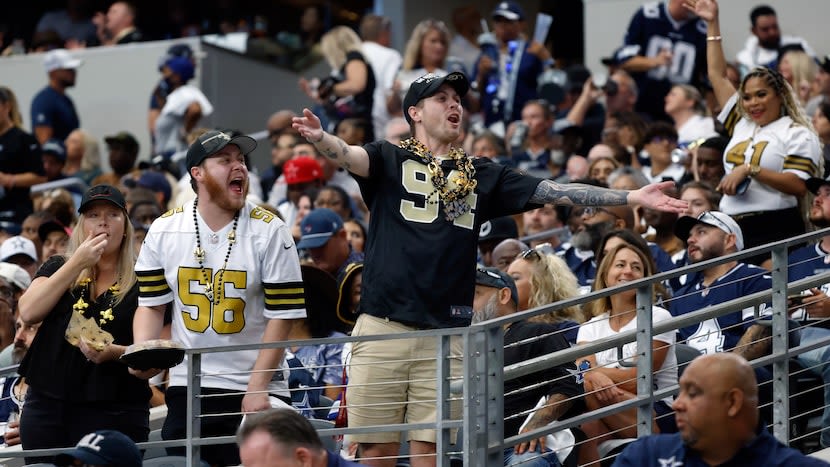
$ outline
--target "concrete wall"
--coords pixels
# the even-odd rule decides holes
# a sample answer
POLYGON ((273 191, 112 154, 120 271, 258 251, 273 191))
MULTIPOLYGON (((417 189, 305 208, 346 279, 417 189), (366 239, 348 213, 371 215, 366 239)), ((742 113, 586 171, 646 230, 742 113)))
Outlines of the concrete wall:
MULTIPOLYGON (((797 35, 805 38, 819 56, 830 53, 830 33, 825 23, 830 16, 830 2, 822 0, 725 0, 719 2, 723 43, 727 58, 733 60, 738 50, 742 48, 750 32, 749 10, 762 3, 772 6, 776 11, 783 34, 797 35)), ((633 13, 646 1, 640 0, 582 0, 585 5, 585 64, 594 71, 602 70, 600 59, 608 55, 621 45, 629 21, 633 13)))

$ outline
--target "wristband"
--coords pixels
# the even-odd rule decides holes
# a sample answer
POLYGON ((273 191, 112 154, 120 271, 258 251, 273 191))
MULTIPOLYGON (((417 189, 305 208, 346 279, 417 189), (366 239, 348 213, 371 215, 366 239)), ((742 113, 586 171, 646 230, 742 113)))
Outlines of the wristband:
POLYGON ((719 36, 707 36, 706 40, 708 41, 706 42, 718 42, 722 41, 722 36, 718 35, 719 36))

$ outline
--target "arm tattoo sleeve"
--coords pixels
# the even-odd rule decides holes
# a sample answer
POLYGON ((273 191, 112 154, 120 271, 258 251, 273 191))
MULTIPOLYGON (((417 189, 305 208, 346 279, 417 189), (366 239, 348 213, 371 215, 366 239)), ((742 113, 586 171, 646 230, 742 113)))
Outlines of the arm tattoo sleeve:
POLYGON ((598 206, 623 205, 627 204, 628 190, 616 190, 580 184, 561 184, 548 180, 542 180, 538 185, 535 192, 529 201, 535 204, 579 205, 598 206))
POLYGON ((342 167, 348 169, 349 167, 349 146, 341 138, 325 133, 319 142, 313 143, 320 153, 338 164, 342 167))

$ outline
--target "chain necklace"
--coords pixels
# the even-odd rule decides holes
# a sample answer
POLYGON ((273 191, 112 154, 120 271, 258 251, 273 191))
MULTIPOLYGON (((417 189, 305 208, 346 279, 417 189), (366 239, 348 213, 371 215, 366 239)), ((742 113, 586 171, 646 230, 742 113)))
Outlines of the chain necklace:
POLYGON ((470 211, 471 207, 465 198, 477 187, 477 180, 474 179, 475 171, 471 158, 467 157, 461 148, 451 147, 448 157, 455 162, 458 173, 450 179, 446 178, 438 160, 422 143, 413 137, 402 141, 400 147, 411 152, 419 157, 427 166, 434 191, 425 197, 428 204, 437 204, 443 200, 445 216, 449 222, 454 220, 470 211), (456 185, 451 188, 451 184, 456 185))
MULTIPOLYGON (((91 302, 92 301, 90 284, 93 280, 88 277, 81 281, 82 292, 80 292, 80 296, 73 306, 73 311, 83 315, 85 314, 85 310, 89 307, 89 303, 84 298, 85 294, 91 302)), ((113 321, 114 317, 112 309, 117 299, 117 295, 120 289, 117 283, 108 288, 109 296, 109 302, 106 309, 99 312, 100 317, 99 322, 102 326, 108 321, 113 321)))
POLYGON ((234 244, 236 240, 236 233, 239 217, 239 210, 235 214, 232 229, 227 235, 228 243, 228 249, 225 256, 223 266, 219 271, 219 275, 217 283, 217 293, 214 295, 212 282, 204 266, 204 262, 206 253, 201 244, 199 226, 197 216, 198 197, 194 199, 193 208, 193 218, 194 222, 197 246, 193 253, 199 264, 201 272, 205 281, 205 295, 214 305, 218 305, 221 299, 221 292, 223 289, 223 276, 234 244))

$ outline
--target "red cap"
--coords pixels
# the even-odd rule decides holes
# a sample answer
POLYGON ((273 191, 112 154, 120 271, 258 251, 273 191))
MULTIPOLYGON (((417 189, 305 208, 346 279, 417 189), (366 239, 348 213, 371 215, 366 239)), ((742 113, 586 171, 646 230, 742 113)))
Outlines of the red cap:
POLYGON ((323 171, 321 165, 314 158, 308 157, 298 157, 289 160, 284 164, 283 171, 286 183, 289 185, 301 183, 305 183, 317 180, 323 180, 323 171))

